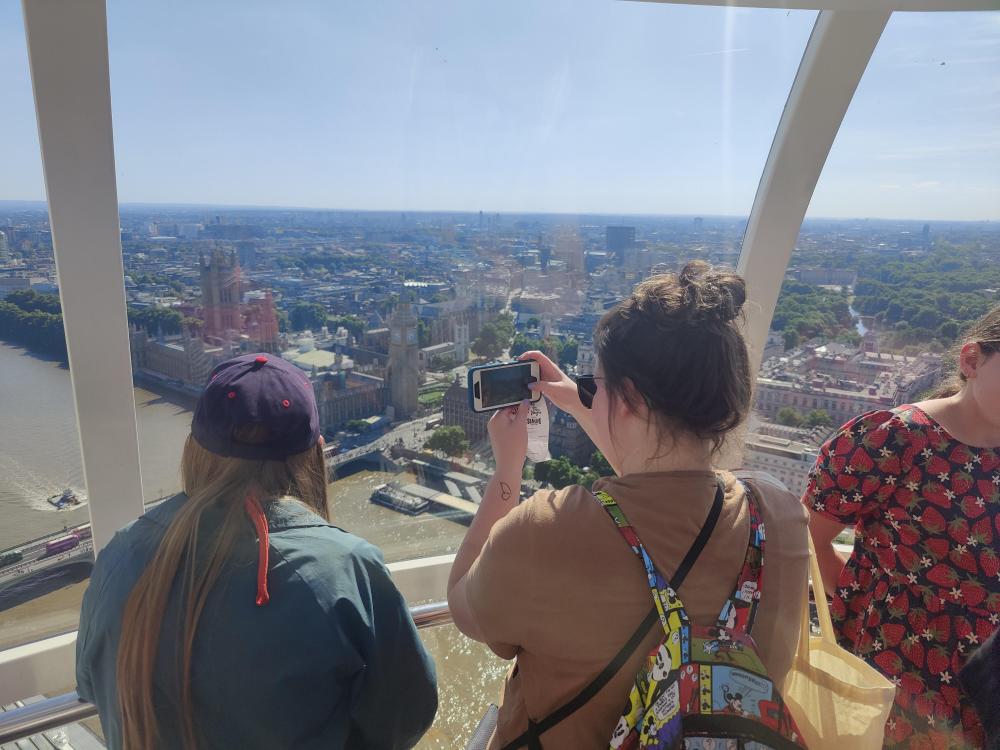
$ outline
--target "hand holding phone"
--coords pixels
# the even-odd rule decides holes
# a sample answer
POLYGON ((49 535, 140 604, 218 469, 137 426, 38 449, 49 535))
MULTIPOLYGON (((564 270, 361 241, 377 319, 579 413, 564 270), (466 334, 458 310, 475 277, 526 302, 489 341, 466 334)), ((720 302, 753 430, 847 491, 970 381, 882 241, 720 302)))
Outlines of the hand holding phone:
POLYGON ((516 405, 525 400, 536 402, 541 398, 541 393, 528 388, 529 383, 538 381, 540 376, 539 364, 531 359, 516 362, 488 364, 470 369, 468 376, 470 406, 476 412, 484 412, 516 405))

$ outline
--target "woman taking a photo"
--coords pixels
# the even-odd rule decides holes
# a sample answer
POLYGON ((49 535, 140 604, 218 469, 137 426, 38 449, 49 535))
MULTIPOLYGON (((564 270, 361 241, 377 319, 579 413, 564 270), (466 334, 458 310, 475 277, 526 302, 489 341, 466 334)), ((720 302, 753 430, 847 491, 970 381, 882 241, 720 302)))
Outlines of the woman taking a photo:
POLYGON ((956 678, 968 658, 997 628, 1000 623, 1000 389, 1000 312, 999 306, 970 327, 955 356, 958 373, 933 399, 863 415, 848 423, 823 447, 803 501, 812 509, 810 527, 827 590, 833 593, 832 615, 841 645, 882 671, 897 685, 896 701, 886 725, 885 746, 895 748, 967 748, 984 746, 982 723, 956 678), (833 541, 847 526, 856 531, 853 553, 848 558, 833 547, 833 541))
POLYGON ((312 386, 302 371, 278 357, 246 354, 217 366, 198 403, 180 465, 184 492, 164 502, 115 535, 98 556, 83 603, 77 646, 78 693, 97 705, 108 747, 114 750, 272 748, 411 748, 430 725, 437 705, 434 667, 422 646, 404 600, 392 583, 377 549, 329 523, 325 467, 312 386))
MULTIPOLYGON (((714 530, 678 592, 694 625, 713 625, 739 576, 747 549, 750 520, 746 490, 732 474, 713 470, 713 460, 728 434, 744 420, 752 399, 747 350, 736 322, 746 296, 742 278, 694 261, 680 272, 650 278, 600 320, 594 335, 597 372, 573 382, 539 351, 524 354, 541 364, 541 393, 576 419, 607 458, 617 476, 599 480, 593 487, 612 497, 640 537, 657 570, 673 580, 718 497, 723 501, 714 530)), ((451 571, 448 600, 458 629, 516 664, 506 680, 491 750, 499 749, 573 698, 607 666, 651 610, 650 586, 635 556, 588 487, 571 486, 559 491, 541 491, 517 505, 527 442, 524 406, 495 413, 488 426, 497 468, 451 571)), ((806 514, 793 495, 772 480, 761 478, 753 483, 767 530, 763 583, 753 634, 770 676, 780 685, 791 664, 805 598, 807 560, 806 514)), ((588 702, 540 736, 544 750, 606 748, 641 663, 664 635, 658 620, 614 675, 588 702)))

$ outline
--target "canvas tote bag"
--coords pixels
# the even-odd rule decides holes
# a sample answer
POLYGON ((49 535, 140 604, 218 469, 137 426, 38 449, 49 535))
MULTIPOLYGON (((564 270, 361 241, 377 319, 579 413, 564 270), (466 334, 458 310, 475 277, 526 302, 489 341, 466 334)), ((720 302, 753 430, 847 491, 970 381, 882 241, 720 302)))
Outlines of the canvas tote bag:
POLYGON ((784 683, 783 696, 810 750, 879 750, 883 747, 884 726, 894 700, 895 690, 893 683, 865 661, 842 648, 837 644, 815 551, 810 538, 810 568, 821 633, 818 637, 811 635, 808 604, 804 609, 798 648, 793 665, 784 683))

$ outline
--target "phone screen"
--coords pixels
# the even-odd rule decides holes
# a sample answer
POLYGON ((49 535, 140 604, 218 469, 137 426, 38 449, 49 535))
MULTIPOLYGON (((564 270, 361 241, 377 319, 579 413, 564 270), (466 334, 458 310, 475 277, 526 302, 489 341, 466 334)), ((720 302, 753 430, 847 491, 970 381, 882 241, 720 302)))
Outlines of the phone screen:
POLYGON ((533 395, 526 385, 534 379, 531 373, 531 363, 492 369, 484 369, 480 374, 480 386, 481 398, 483 409, 505 404, 516 403, 525 399, 530 399, 533 395))

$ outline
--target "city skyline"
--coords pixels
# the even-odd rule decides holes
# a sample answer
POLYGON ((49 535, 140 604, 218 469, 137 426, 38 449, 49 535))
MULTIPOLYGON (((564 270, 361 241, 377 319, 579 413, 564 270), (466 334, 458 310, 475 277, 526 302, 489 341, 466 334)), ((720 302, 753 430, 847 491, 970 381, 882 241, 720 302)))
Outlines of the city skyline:
MULTIPOLYGON (((329 9, 313 3, 278 9, 250 2, 234 13, 223 3, 205 8, 188 3, 153 8, 112 4, 109 10, 110 61, 119 191, 123 204, 176 204, 320 210, 436 211, 564 214, 747 216, 782 108, 816 15, 812 12, 594 2, 509 5, 502 8, 445 3, 418 10, 397 2, 385 9, 356 7, 329 9)), ((1000 218, 1000 146, 995 129, 1000 120, 1000 13, 909 13, 893 15, 863 79, 818 184, 809 213, 812 218, 872 218, 926 220, 987 220, 1000 218)), ((0 89, 7 93, 8 112, 0 127, 0 141, 8 146, 0 199, 42 199, 44 194, 21 17, 16 3, 0 7, 0 89)))
MULTIPOLYGON (((183 216, 204 215, 197 221, 207 221, 214 212, 231 212, 230 216, 222 215, 223 219, 230 220, 240 214, 269 213, 366 215, 373 217, 406 215, 407 217, 462 218, 476 219, 480 213, 487 217, 499 216, 505 218, 584 219, 595 220, 595 225, 611 222, 640 222, 644 220, 691 220, 698 218, 733 223, 746 222, 750 216, 703 213, 641 213, 598 211, 582 213, 575 212, 519 211, 494 211, 487 208, 476 210, 442 208, 414 209, 386 207, 370 207, 354 208, 208 203, 160 202, 138 202, 120 201, 118 205, 122 214, 131 214, 162 210, 165 216, 176 214, 183 216)), ((869 216, 831 216, 807 215, 803 221, 803 227, 821 223, 846 224, 852 222, 883 222, 891 224, 976 225, 1000 231, 1000 220, 988 219, 935 219, 922 217, 900 218, 873 215, 869 216)), ((48 212, 46 200, 0 199, 0 210, 48 212)), ((567 226, 557 225, 557 229, 567 226)))

